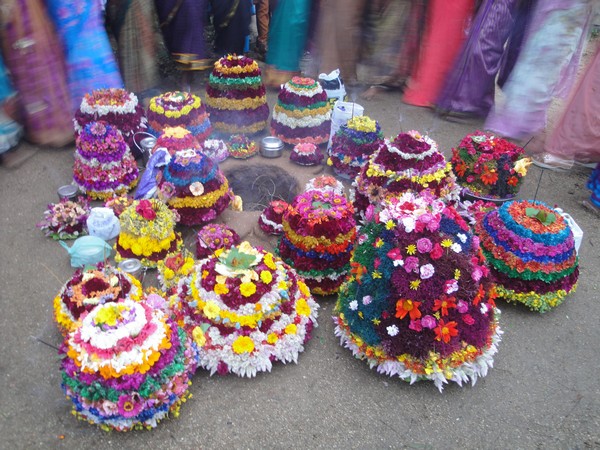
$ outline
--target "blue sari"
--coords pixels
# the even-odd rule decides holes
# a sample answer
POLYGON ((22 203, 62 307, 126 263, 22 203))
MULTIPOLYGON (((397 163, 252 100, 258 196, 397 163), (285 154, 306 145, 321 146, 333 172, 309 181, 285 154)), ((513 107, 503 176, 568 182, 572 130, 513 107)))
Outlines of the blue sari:
POLYGON ((1 54, 0 55, 0 105, 7 98, 14 94, 15 92, 13 89, 4 64, 1 54))
POLYGON ((68 75, 68 84, 72 99, 72 111, 77 110, 84 95, 95 89, 117 87, 123 87, 123 83, 105 30, 102 21, 102 12, 99 0, 46 0, 47 9, 61 39, 66 59, 68 75))

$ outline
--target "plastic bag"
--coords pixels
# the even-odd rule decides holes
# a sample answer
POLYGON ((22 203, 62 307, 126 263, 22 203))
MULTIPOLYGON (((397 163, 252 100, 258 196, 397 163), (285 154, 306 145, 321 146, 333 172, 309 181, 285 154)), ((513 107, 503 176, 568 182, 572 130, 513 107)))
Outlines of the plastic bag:
POLYGON ((340 69, 336 69, 328 74, 323 73, 319 75, 318 79, 324 90, 326 91, 328 98, 334 102, 337 101, 343 101, 346 96, 346 92, 344 84, 342 79, 340 75, 340 69))
POLYGON ((100 238, 95 236, 84 236, 75 240, 70 249, 64 241, 60 241, 61 246, 67 250, 71 258, 71 267, 83 267, 87 265, 94 265, 105 260, 111 256, 112 249, 110 245, 100 238))
POLYGON ((93 207, 87 220, 87 226, 89 235, 98 237, 106 241, 115 238, 120 233, 120 226, 119 219, 115 216, 114 212, 111 208, 101 207, 93 207))
POLYGON ((332 116, 331 123, 330 136, 327 149, 331 150, 332 141, 333 137, 342 125, 345 125, 353 116, 362 116, 364 113, 364 107, 356 103, 349 102, 337 101, 334 106, 332 116))

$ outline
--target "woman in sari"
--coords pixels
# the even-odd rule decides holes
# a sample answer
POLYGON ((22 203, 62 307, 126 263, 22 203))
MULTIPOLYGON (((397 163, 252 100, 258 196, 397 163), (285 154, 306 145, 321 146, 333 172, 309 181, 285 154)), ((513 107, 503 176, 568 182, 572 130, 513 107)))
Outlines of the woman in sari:
POLYGON ((5 69, 3 61, 0 53, 0 155, 18 144, 22 131, 21 126, 14 121, 5 110, 5 106, 9 103, 13 102, 16 93, 13 89, 5 69))
POLYGON ((66 67, 62 47, 44 7, 40 0, 3 0, 3 8, 0 8, 0 38, 6 65, 11 74, 14 85, 19 94, 19 102, 21 106, 26 139, 33 143, 46 146, 62 147, 73 141, 72 115, 64 109, 71 110, 71 100, 67 83, 66 67))
POLYGON ((153 2, 141 0, 108 0, 106 7, 106 17, 107 27, 113 35, 117 45, 118 62, 126 89, 140 94, 158 86, 160 82, 160 69, 159 64, 164 45, 158 25, 158 18, 153 2))
POLYGON ((547 110, 554 98, 566 96, 574 81, 579 62, 597 4, 595 0, 545 0, 537 3, 520 55, 508 80, 504 86, 505 102, 494 109, 487 119, 485 128, 510 138, 523 139, 539 132, 545 127, 547 110))
POLYGON ((242 55, 244 52, 245 39, 249 32, 249 27, 251 19, 251 10, 252 6, 250 0, 211 0, 211 8, 215 32, 215 51, 218 57, 230 54, 235 54, 242 55))
POLYGON ((71 109, 74 113, 79 107, 84 95, 96 89, 122 87, 123 83, 103 24, 100 0, 46 0, 48 12, 61 39, 66 60, 68 83, 72 101, 71 109))
POLYGON ((268 65, 265 71, 265 82, 266 86, 278 87, 300 73, 300 61, 303 55, 306 43, 310 16, 310 0, 279 0, 277 7, 274 12, 270 24, 267 57, 266 61, 268 65))

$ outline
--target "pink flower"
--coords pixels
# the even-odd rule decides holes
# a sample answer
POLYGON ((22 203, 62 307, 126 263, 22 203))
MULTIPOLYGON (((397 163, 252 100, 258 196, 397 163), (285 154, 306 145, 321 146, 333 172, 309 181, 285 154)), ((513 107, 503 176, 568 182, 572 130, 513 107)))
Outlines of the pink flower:
POLYGON ((421 253, 428 253, 432 250, 433 246, 431 242, 428 238, 421 238, 417 240, 417 250, 421 253))
POLYGON ((404 268, 405 269, 407 273, 413 272, 418 272, 419 262, 418 258, 417 258, 413 256, 408 256, 405 261, 404 268))
POLYGON ((436 243, 430 253, 431 258, 435 260, 441 258, 441 257, 443 254, 443 249, 440 245, 439 243, 436 243))
POLYGON ((469 325, 473 325, 475 322, 474 318, 469 314, 465 314, 462 318, 465 323, 469 325))
POLYGON ((473 280, 477 282, 482 278, 483 274, 482 268, 480 266, 476 266, 473 270, 471 275, 473 280))
POLYGON ((145 200, 140 200, 139 204, 136 207, 136 212, 140 214, 144 219, 148 220, 152 220, 156 218, 156 212, 154 211, 152 207, 152 203, 148 200, 144 199, 145 200))
POLYGON ((432 329, 436 327, 437 323, 434 317, 430 315, 425 316, 421 318, 421 326, 429 329, 432 329))
POLYGON ((463 300, 459 300, 456 306, 457 311, 462 314, 466 313, 468 310, 468 303, 463 300))
POLYGON ((434 274, 435 273, 435 269, 433 265, 431 264, 427 264, 420 267, 420 278, 422 279, 426 279, 431 278, 434 274))
POLYGON ((137 416, 140 412, 142 410, 143 404, 141 397, 136 393, 130 395, 123 395, 119 396, 118 405, 119 414, 127 418, 131 418, 137 416))
POLYGON ((420 318, 415 320, 411 320, 409 325, 409 329, 419 332, 422 330, 422 326, 420 318))
POLYGON ((372 301, 372 297, 369 295, 365 296, 364 296, 362 300, 363 305, 365 305, 365 306, 371 303, 372 301))

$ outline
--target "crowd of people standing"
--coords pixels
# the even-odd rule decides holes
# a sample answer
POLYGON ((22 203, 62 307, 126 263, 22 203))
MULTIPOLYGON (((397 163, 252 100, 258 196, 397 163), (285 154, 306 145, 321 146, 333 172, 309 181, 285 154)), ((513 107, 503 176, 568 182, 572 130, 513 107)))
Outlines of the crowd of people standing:
POLYGON ((158 91, 165 73, 165 64, 178 69, 180 88, 189 88, 194 73, 210 70, 215 59, 226 54, 247 52, 252 14, 256 14, 258 33, 254 50, 264 62, 264 82, 274 88, 302 71, 313 78, 338 68, 346 85, 361 85, 365 101, 392 89, 402 90, 404 103, 434 108, 441 114, 486 117, 485 128, 508 138, 524 139, 545 129, 547 110, 555 97, 571 98, 553 136, 562 138, 561 149, 551 139, 541 164, 560 165, 560 160, 600 160, 599 151, 588 150, 589 142, 600 139, 598 119, 590 117, 590 103, 576 100, 593 96, 598 103, 600 73, 597 54, 578 87, 574 89, 580 59, 599 8, 597 0, 297 0, 4 0, 0 13, 1 56, 0 71, 0 152, 13 144, 19 131, 15 122, 22 124, 28 140, 38 145, 61 146, 73 141, 71 118, 84 94, 100 87, 123 87, 143 97, 158 91), (564 141, 571 132, 561 130, 570 120, 578 123, 579 147, 564 141), (495 100, 496 83, 503 89, 505 100, 501 104, 495 100), (564 153, 565 145, 580 150, 564 153))

